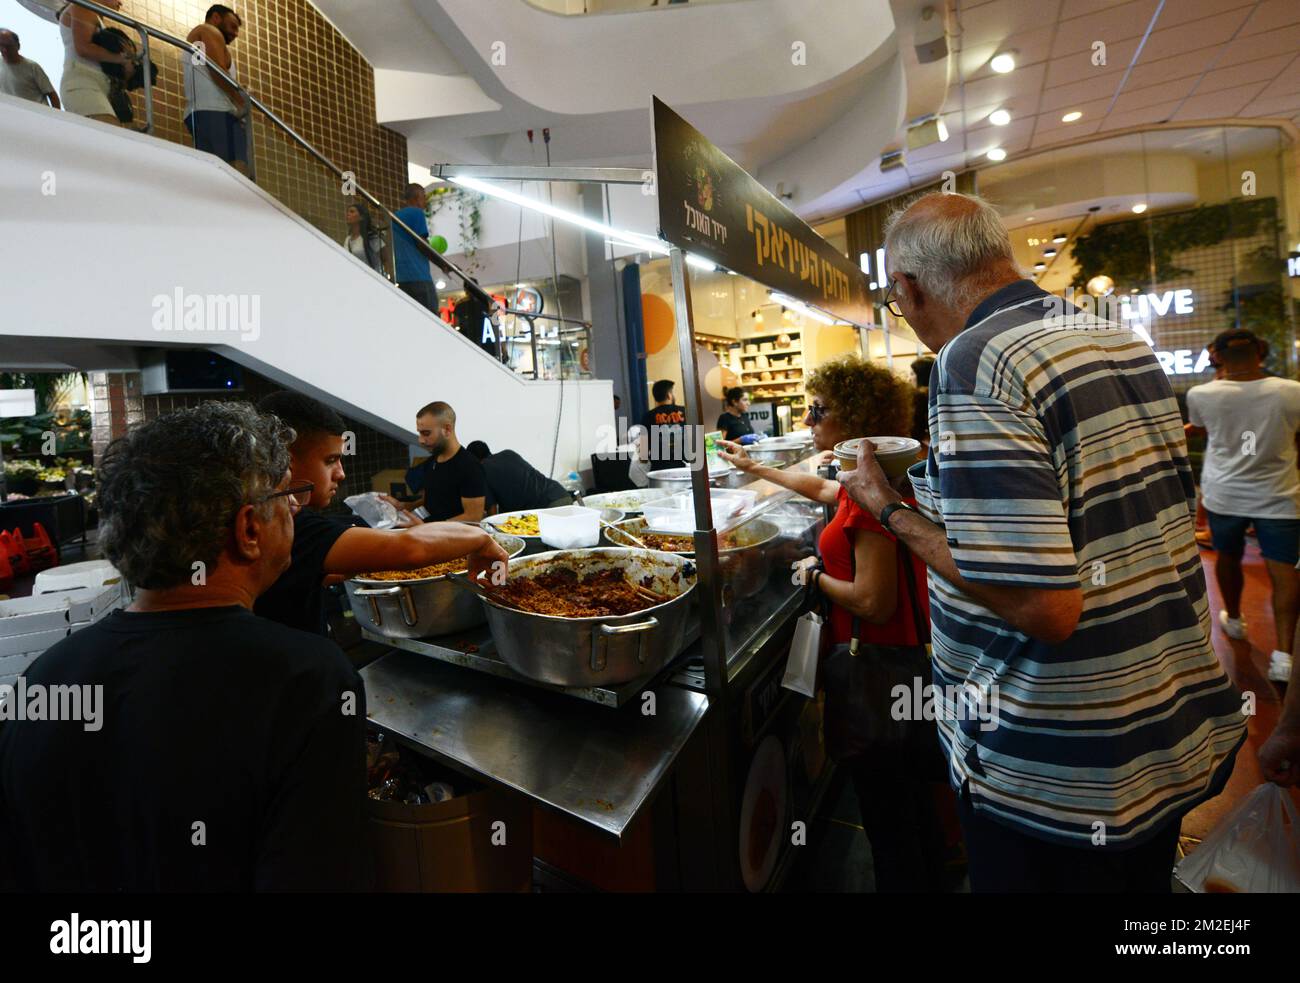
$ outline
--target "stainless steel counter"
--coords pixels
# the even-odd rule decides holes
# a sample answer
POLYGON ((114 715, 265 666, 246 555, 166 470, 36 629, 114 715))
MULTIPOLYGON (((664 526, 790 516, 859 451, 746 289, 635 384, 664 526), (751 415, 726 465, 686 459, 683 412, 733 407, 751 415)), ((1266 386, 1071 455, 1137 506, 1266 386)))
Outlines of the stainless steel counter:
POLYGON ((370 722, 439 761, 512 790, 618 838, 647 804, 709 708, 706 695, 675 685, 666 676, 647 690, 655 695, 655 715, 643 715, 641 697, 617 711, 438 662, 411 652, 394 650, 363 669, 370 722))

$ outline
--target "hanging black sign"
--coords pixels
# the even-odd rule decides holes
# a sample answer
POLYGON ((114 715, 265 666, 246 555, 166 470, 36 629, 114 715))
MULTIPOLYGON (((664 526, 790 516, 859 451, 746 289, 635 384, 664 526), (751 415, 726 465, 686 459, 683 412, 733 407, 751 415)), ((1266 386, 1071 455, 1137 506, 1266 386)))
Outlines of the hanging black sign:
POLYGON ((714 144, 656 97, 653 101, 654 153, 660 236, 668 242, 802 302, 860 326, 872 324, 872 308, 865 275, 714 144))

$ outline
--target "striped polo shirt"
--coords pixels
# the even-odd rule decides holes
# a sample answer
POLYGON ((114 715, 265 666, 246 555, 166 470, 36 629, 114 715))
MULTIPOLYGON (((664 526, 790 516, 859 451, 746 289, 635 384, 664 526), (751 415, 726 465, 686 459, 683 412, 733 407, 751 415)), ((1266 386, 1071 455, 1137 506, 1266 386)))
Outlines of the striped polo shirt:
POLYGON ((962 332, 939 351, 929 393, 930 454, 909 472, 922 514, 944 526, 955 564, 964 579, 1016 587, 1083 590, 1082 614, 1072 637, 1056 645, 1033 640, 931 571, 929 577, 939 729, 954 788, 967 784, 974 809, 1027 835, 1072 845, 1135 846, 1224 786, 1245 733, 1243 705, 1212 651, 1205 582, 1194 536, 1195 492, 1179 408, 1153 350, 1130 331, 1084 313, 1025 280, 998 290, 975 309, 962 332))

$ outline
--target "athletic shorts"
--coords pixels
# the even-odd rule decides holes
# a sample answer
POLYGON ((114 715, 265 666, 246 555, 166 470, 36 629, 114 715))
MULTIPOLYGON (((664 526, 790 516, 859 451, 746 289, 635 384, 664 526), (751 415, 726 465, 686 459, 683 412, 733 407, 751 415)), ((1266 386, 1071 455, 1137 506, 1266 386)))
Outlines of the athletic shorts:
POLYGON ((1208 522, 1215 550, 1229 556, 1241 556, 1244 551, 1246 530, 1253 524, 1262 555, 1268 560, 1295 566, 1300 558, 1300 519, 1256 518, 1222 515, 1207 509, 1208 522))
POLYGON ((198 110, 185 117, 184 123, 193 136, 196 149, 214 154, 228 163, 239 161, 247 162, 246 134, 239 118, 227 112, 219 111, 198 110))

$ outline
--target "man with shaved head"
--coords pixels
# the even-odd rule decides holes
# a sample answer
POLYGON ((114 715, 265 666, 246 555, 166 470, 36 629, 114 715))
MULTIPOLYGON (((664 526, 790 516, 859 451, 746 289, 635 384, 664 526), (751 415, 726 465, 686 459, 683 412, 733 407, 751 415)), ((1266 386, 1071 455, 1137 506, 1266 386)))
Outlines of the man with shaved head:
POLYGON ((1223 788, 1246 731, 1240 700, 1212 651, 1205 582, 1194 537, 1195 490, 1178 406, 1152 349, 1130 331, 1066 304, 1021 276, 1000 218, 982 199, 931 193, 889 219, 885 243, 889 301, 937 357, 929 383, 927 459, 908 470, 919 508, 905 506, 867 447, 856 469, 840 475, 851 496, 930 566, 934 683, 945 696, 938 726, 965 831, 974 891, 1168 891, 1182 815, 1223 788))
POLYGON ((487 485, 482 466, 477 458, 461 445, 456 434, 456 413, 447 402, 435 401, 424 406, 417 414, 417 427, 420 445, 431 455, 423 464, 409 470, 406 477, 407 485, 415 492, 423 492, 423 505, 418 500, 407 503, 385 496, 390 503, 425 521, 462 520, 477 522, 484 517, 486 505, 487 485))

